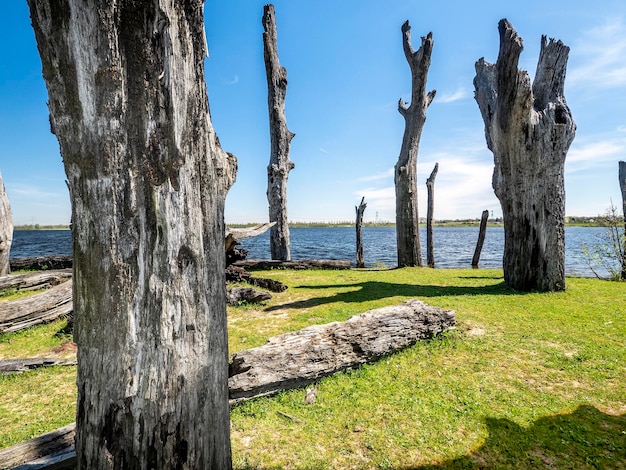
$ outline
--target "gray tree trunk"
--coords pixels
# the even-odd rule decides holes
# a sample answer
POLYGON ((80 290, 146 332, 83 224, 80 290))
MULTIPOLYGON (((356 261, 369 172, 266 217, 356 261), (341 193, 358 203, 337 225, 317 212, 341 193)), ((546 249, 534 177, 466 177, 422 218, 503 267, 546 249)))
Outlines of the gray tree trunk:
POLYGON ((626 279, 626 162, 619 162, 619 187, 622 193, 622 217, 624 220, 624 231, 622 234, 622 241, 623 245, 622 254, 622 279, 626 279))
POLYGON ((0 276, 8 275, 11 272, 9 259, 10 255, 10 248, 12 243, 13 229, 12 214, 9 200, 5 188, 1 173, 0 176, 0 276))
POLYGON ((472 268, 478 268, 479 261, 485 238, 487 225, 489 214, 489 210, 484 210, 482 213, 477 242, 472 260, 472 268))
POLYGON ((236 162, 220 148, 210 119, 204 73, 204 59, 207 54, 202 3, 195 0, 116 1, 78 0, 28 0, 49 97, 51 127, 59 141, 71 196, 73 225, 75 341, 78 345, 78 392, 76 448, 79 469, 147 468, 222 469, 231 467, 229 428, 224 233, 224 198, 234 179, 236 162))
POLYGON ((488 148, 493 152, 495 165, 492 184, 503 210, 505 242, 503 263, 505 282, 516 290, 560 291, 565 289, 564 258, 564 226, 565 210, 564 163, 568 149, 574 138, 576 127, 564 97, 563 92, 569 48, 559 41, 542 37, 540 54, 534 81, 532 86, 527 72, 518 70, 518 60, 523 48, 521 39, 506 19, 499 22, 500 50, 496 65, 488 63, 482 58, 476 63, 475 94, 485 125, 485 131, 488 148))
POLYGON ((270 230, 270 247, 272 260, 280 260, 287 261, 291 259, 290 246, 290 236, 287 213, 287 184, 289 173, 295 166, 289 159, 290 143, 295 134, 288 130, 284 109, 287 84, 287 73, 285 68, 280 65, 278 56, 276 22, 273 4, 264 5, 264 12, 262 20, 264 31, 263 35, 264 55, 268 87, 268 101, 271 153, 268 168, 268 181, 267 196, 269 204, 269 222, 277 222, 270 230))
POLYGON ((410 67, 412 88, 411 101, 409 107, 401 98, 398 103, 398 110, 405 120, 405 128, 399 157, 395 167, 394 177, 396 196, 396 227, 398 266, 423 266, 419 230, 419 220, 417 194, 417 162, 419 143, 426 118, 426 111, 435 96, 435 90, 426 93, 426 83, 433 45, 432 32, 422 39, 421 47, 416 51, 412 48, 410 33, 411 28, 407 20, 401 27, 404 53, 410 67))
POLYGON ((364 201, 364 197, 363 196, 360 205, 355 207, 356 211, 356 267, 361 268, 365 267, 364 258, 363 236, 362 232, 363 216, 367 205, 364 201))
POLYGON ((436 163, 429 177, 426 182, 428 198, 427 213, 427 265, 432 268, 435 268, 434 249, 433 220, 434 216, 434 185, 436 176, 438 172, 438 163, 436 163))

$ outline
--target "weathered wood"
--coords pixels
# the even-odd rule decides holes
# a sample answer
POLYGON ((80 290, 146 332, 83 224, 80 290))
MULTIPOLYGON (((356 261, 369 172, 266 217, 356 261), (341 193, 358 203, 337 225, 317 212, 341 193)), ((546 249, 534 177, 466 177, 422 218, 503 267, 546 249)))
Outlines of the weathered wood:
POLYGON ((428 70, 430 66, 433 43, 432 32, 422 39, 421 47, 415 52, 412 46, 410 33, 411 29, 408 20, 401 27, 404 53, 411 70, 411 102, 409 107, 401 98, 398 103, 398 110, 405 120, 405 128, 399 157, 394 169, 394 178, 396 197, 396 227, 398 266, 423 266, 419 229, 419 220, 417 194, 417 161, 419 144, 426 117, 426 111, 437 93, 434 89, 426 94, 426 85, 428 70))
POLYGON ((32 358, 18 359, 0 360, 0 375, 6 375, 16 373, 21 373, 26 371, 44 367, 61 366, 70 366, 78 364, 76 360, 67 360, 49 357, 47 358, 32 358))
POLYGON ((622 217, 624 221, 624 230, 622 233, 622 279, 626 280, 626 162, 619 162, 619 186, 622 193, 622 217))
POLYGON ((22 291, 41 289, 52 287, 57 285, 67 280, 71 279, 72 273, 71 269, 62 269, 64 270, 41 271, 18 274, 13 274, 0 277, 0 292, 11 289, 22 291))
POLYGON ((472 268, 478 268, 479 261, 485 238, 489 212, 487 209, 482 212, 479 231, 479 235, 472 260, 472 268))
POLYGON ((11 272, 10 264, 9 260, 13 234, 13 227, 11 207, 2 178, 2 174, 0 172, 0 276, 5 276, 11 272))
POLYGON ((60 317, 69 315, 73 311, 72 302, 72 281, 66 281, 56 286, 39 293, 30 296, 12 300, 0 300, 0 333, 12 332, 27 328, 38 324, 52 321, 60 317))
POLYGON ((397 306, 385 307, 354 316, 345 322, 311 326, 298 331, 270 338, 266 345, 233 354, 230 361, 229 388, 231 401, 237 401, 307 385, 325 376, 370 362, 412 345, 419 341, 429 339, 455 325, 455 312, 425 305, 422 301, 414 299, 397 306))
POLYGON ((296 270, 301 269, 350 269, 351 265, 350 261, 344 260, 320 260, 311 259, 307 260, 293 260, 289 261, 271 260, 245 260, 236 262, 234 265, 240 267, 253 270, 256 269, 260 270, 279 269, 292 269, 296 270))
POLYGON ((271 256, 273 260, 291 260, 290 241, 287 212, 287 185, 289 173, 295 166, 289 159, 289 151, 291 141, 295 135, 287 128, 285 113, 285 100, 287 85, 287 73, 285 68, 280 64, 278 55, 276 22, 273 4, 264 5, 262 22, 264 30, 263 37, 264 57, 268 87, 268 100, 270 139, 271 150, 268 168, 268 180, 267 195, 269 206, 269 221, 277 223, 271 228, 270 237, 270 244, 271 256))
POLYGON ((252 303, 256 303, 271 299, 272 297, 269 292, 257 290, 252 288, 238 287, 227 290, 227 302, 231 305, 238 305, 238 303, 243 301, 252 303))
POLYGON ((434 216, 434 185, 436 176, 438 172, 438 163, 436 163, 429 177, 426 182, 428 198, 427 213, 427 267, 435 268, 434 249, 433 220, 434 216))
POLYGON ((558 291, 565 289, 564 259, 565 255, 564 232, 565 212, 564 165, 567 152, 575 134, 576 127, 563 94, 569 48, 560 41, 541 39, 541 48, 533 85, 527 72, 518 70, 519 57, 523 48, 521 39, 507 20, 503 19, 499 22, 500 48, 496 65, 488 63, 482 58, 476 62, 475 97, 484 120, 487 145, 494 155, 493 187, 502 207, 505 234, 503 264, 505 283, 516 290, 558 291))
POLYGON ((274 222, 257 225, 253 227, 236 229, 228 228, 226 230, 225 239, 226 267, 237 261, 247 258, 248 250, 238 249, 237 246, 240 245, 239 239, 250 238, 260 235, 276 224, 274 222))
POLYGON ((226 269, 226 279, 227 283, 240 282, 246 282, 253 285, 267 289, 273 292, 282 292, 286 290, 287 286, 281 282, 269 279, 257 278, 253 276, 241 266, 230 265, 226 269))
POLYGON ((231 467, 227 375, 228 353, 226 319, 224 200, 235 177, 236 160, 221 149, 210 119, 204 69, 207 52, 203 3, 196 0, 113 1, 79 0, 28 0, 48 92, 51 128, 59 140, 72 204, 74 279, 75 339, 78 346, 78 392, 76 445, 79 468, 186 468, 227 469, 231 467))
POLYGON ((45 256, 41 257, 15 258, 10 260, 12 271, 23 270, 43 270, 56 269, 54 270, 72 268, 73 262, 72 256, 45 256))
POLYGON ((75 423, 71 424, 34 438, 4 449, 0 449, 0 469, 48 469, 75 468, 76 461, 74 444, 75 432, 75 423))
POLYGON ((361 201, 359 206, 355 206, 356 214, 356 267, 361 268, 365 267, 364 259, 363 236, 362 231, 363 217, 365 209, 367 205, 364 201, 364 196, 361 201))

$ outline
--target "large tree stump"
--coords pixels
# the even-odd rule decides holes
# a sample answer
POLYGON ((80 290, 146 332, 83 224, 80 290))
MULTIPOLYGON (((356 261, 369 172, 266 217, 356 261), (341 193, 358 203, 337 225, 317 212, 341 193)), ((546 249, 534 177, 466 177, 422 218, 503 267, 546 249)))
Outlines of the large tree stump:
POLYGON ((226 313, 224 234, 224 199, 236 173, 234 157, 221 150, 210 119, 204 69, 207 52, 203 3, 196 0, 113 1, 79 0, 28 0, 48 91, 51 128, 59 140, 71 198, 73 227, 75 338, 78 348, 78 390, 76 444, 78 468, 182 468, 229 469, 231 465, 227 379, 228 361, 226 313))
POLYGON ((503 265, 505 282, 516 290, 556 291, 565 289, 564 248, 565 198, 564 181, 564 162, 576 128, 563 94, 569 48, 559 41, 542 37, 540 55, 532 88, 528 72, 517 70, 519 57, 523 48, 521 39, 507 20, 503 19, 499 22, 500 48, 496 65, 490 64, 482 58, 476 62, 475 96, 484 121, 487 144, 494 156, 493 187, 502 207, 505 233, 503 265))
POLYGON ((9 200, 6 192, 1 173, 0 174, 0 276, 4 276, 10 273, 11 269, 9 260, 13 234, 12 214, 9 200))
POLYGON ((414 344, 418 341, 428 339, 456 325, 454 312, 429 306, 415 298, 397 306, 384 307, 355 316, 346 321, 308 327, 298 331, 270 338, 266 345, 233 354, 230 361, 229 384, 230 400, 237 401, 307 385, 325 376, 373 361, 414 344))
POLYGON ((287 212, 287 185, 289 173, 295 166, 289 159, 289 152, 291 140, 296 135, 287 128, 284 106, 287 86, 287 73, 285 68, 280 64, 278 55, 276 22, 273 4, 264 5, 262 23, 264 28, 263 39, 265 64, 268 87, 268 103, 271 153, 268 168, 268 180, 267 195, 269 206, 269 220, 276 223, 270 230, 270 244, 271 256, 273 260, 291 260, 290 241, 287 212))
POLYGON ((436 163, 429 177, 426 182, 428 199, 427 212, 427 266, 433 268, 435 267, 434 251, 433 217, 434 219, 434 185, 436 176, 438 172, 438 163, 436 163))
POLYGON ((411 28, 407 20, 401 27, 404 53, 410 67, 412 89, 411 102, 408 108, 401 98, 398 103, 398 110, 405 120, 405 128, 399 158, 395 165, 394 178, 396 197, 396 227, 398 266, 422 266, 422 261, 417 194, 417 161, 419 144, 426 117, 426 111, 437 93, 434 89, 426 94, 426 85, 428 70, 430 66, 433 43, 432 32, 422 39, 422 44, 416 52, 412 47, 410 33, 411 28))
POLYGON ((363 216, 367 205, 364 201, 365 198, 363 197, 359 205, 355 207, 356 213, 356 268, 362 268, 365 266, 364 259, 363 236, 362 232, 363 216))

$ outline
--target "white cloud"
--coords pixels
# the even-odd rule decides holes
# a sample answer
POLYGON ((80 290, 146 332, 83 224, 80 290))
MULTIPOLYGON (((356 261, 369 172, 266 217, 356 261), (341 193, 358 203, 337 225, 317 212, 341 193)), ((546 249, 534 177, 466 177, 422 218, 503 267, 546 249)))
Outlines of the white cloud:
POLYGON ((436 95, 436 101, 440 103, 450 103, 464 99, 468 96, 468 92, 465 87, 459 87, 454 91, 450 93, 443 93, 440 95, 436 95))
POLYGON ((328 154, 328 151, 327 150, 323 148, 319 148, 319 150, 323 153, 328 154))
POLYGON ((239 82, 239 78, 238 75, 236 75, 230 80, 226 80, 225 83, 227 85, 234 85, 238 83, 239 82))
POLYGON ((385 180, 386 179, 393 178, 394 172, 394 168, 392 167, 382 172, 377 174, 361 177, 357 180, 364 182, 373 181, 385 180))
POLYGON ((610 140, 602 137, 598 137, 599 140, 578 144, 574 141, 568 153, 566 160, 566 172, 573 173, 571 172, 585 171, 602 164, 615 161, 626 152, 626 141, 622 138, 614 138, 610 140))

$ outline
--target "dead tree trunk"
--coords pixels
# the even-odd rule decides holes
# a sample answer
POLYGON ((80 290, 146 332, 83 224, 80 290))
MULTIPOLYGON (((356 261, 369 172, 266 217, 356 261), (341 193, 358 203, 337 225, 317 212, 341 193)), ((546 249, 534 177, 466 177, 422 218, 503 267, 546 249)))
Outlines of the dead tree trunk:
POLYGON ((265 66, 268 86, 268 100, 270 135, 271 153, 268 168, 268 181, 267 196, 269 204, 269 222, 277 222, 270 230, 270 246, 272 259, 287 261, 291 260, 290 245, 290 236, 287 213, 287 184, 289 173, 295 166, 289 159, 289 151, 291 140, 296 135, 288 129, 284 110, 287 85, 287 73, 285 68, 280 65, 278 56, 276 22, 273 4, 264 5, 264 12, 262 21, 264 29, 263 37, 265 66))
POLYGON ((13 230, 12 215, 10 205, 1 174, 0 175, 0 276, 5 276, 11 272, 9 259, 10 255, 10 249, 12 242, 13 230))
POLYGON ((75 338, 78 348, 78 391, 76 444, 78 468, 158 468, 219 469, 231 467, 229 427, 224 235, 224 199, 234 177, 236 162, 221 149, 210 120, 203 62, 207 54, 202 1, 174 0, 100 2, 95 0, 28 0, 49 97, 51 127, 59 141, 71 196, 73 229, 75 338))
POLYGON ((622 193, 622 217, 624 221, 624 231, 622 234, 622 279, 626 279, 626 162, 619 162, 619 186, 622 193))
POLYGON ((438 170, 438 163, 436 163, 429 177, 426 182, 428 195, 427 218, 427 265, 432 268, 435 268, 434 251, 433 222, 434 212, 434 186, 435 180, 438 170))
POLYGON ((364 201, 364 197, 363 196, 360 205, 355 207, 356 211, 356 267, 361 268, 365 267, 364 258, 363 238, 362 231, 363 216, 367 205, 364 201))
POLYGON ((568 149, 574 137, 576 127, 564 97, 563 92, 569 48, 559 41, 542 37, 540 55, 533 85, 526 71, 517 71, 519 57, 523 48, 521 39, 507 20, 503 19, 499 22, 500 50, 496 65, 488 63, 482 58, 476 63, 475 96, 483 117, 488 148, 493 152, 495 165, 492 184, 503 210, 505 237, 503 263, 505 282, 516 290, 560 291, 565 289, 564 256, 564 226, 565 210, 564 163, 568 149))
POLYGON ((482 213, 479 231, 479 235, 472 260, 472 268, 478 268, 479 261, 485 238, 489 212, 488 210, 484 210, 482 213))
POLYGON ((398 161, 395 166, 394 179, 396 195, 396 226, 398 267, 423 265, 419 229, 419 220, 417 194, 417 165, 418 149, 422 131, 426 118, 426 111, 434 98, 436 90, 426 93, 426 83, 433 45, 432 32, 422 39, 421 47, 416 51, 412 48, 410 33, 411 29, 408 20, 402 26, 403 49, 411 71, 412 94, 409 108, 401 98, 398 103, 398 110, 405 120, 405 129, 398 161))

